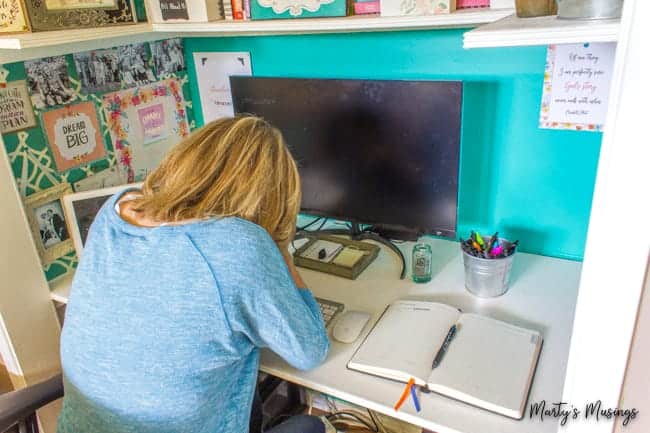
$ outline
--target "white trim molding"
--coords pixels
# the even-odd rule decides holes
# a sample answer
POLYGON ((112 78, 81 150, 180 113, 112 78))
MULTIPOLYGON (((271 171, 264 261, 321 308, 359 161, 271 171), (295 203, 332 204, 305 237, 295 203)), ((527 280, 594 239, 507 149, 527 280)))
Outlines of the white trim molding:
MULTIPOLYGON (((584 411, 584 404, 601 400, 603 408, 617 408, 624 376, 650 249, 650 175, 647 168, 650 161, 650 144, 647 137, 647 104, 650 99, 647 72, 650 68, 647 45, 650 40, 650 3, 646 0, 625 0, 610 94, 610 104, 602 144, 575 318, 563 400, 584 411)), ((612 420, 584 421, 584 413, 582 419, 570 423, 563 430, 567 433, 609 433, 614 428, 612 420)))

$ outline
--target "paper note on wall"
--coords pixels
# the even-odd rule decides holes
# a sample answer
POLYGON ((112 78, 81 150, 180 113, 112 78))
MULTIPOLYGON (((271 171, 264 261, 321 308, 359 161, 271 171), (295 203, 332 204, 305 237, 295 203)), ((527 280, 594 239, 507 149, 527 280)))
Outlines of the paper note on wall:
POLYGON ((540 117, 540 128, 600 131, 604 126, 608 103, 608 97, 614 62, 616 43, 593 43, 583 44, 550 45, 548 48, 540 117))
POLYGON ((194 53, 194 60, 204 123, 220 118, 233 116, 234 112, 231 95, 229 76, 252 76, 250 52, 205 52, 203 53, 194 53))

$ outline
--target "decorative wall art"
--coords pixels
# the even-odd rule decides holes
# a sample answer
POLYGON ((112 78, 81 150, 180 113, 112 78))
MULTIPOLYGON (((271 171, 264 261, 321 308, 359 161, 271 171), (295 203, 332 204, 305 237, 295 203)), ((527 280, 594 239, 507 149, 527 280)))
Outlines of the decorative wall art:
POLYGON ((116 150, 120 167, 126 172, 128 182, 142 181, 147 173, 157 166, 169 149, 189 133, 181 82, 176 79, 169 79, 149 85, 104 95, 103 105, 113 145, 116 150))
POLYGON ((195 52, 194 61, 203 117, 204 124, 217 119, 234 115, 230 85, 230 76, 252 76, 252 71, 250 53, 246 52, 195 52))
POLYGON ((72 192, 69 184, 64 183, 29 196, 24 201, 26 214, 29 220, 37 249, 44 265, 48 264, 54 260, 74 250, 66 221, 61 200, 64 195, 72 192))
POLYGON ((86 93, 98 93, 119 90, 121 86, 121 79, 118 58, 118 53, 116 49, 105 49, 74 54, 74 61, 81 85, 82 90, 86 93))
MULTIPOLYGON (((76 56, 71 54, 58 58, 53 62, 46 59, 31 63, 39 66, 38 74, 47 79, 48 75, 59 75, 64 85, 54 92, 45 87, 43 93, 49 95, 51 105, 43 103, 41 108, 33 107, 36 123, 35 127, 3 133, 3 142, 16 183, 17 188, 24 201, 31 196, 63 183, 73 185, 75 191, 80 191, 127 184, 129 175, 122 161, 128 161, 128 152, 136 154, 133 166, 138 171, 138 156, 141 150, 149 152, 159 149, 178 134, 175 130, 188 132, 194 125, 194 115, 191 106, 188 77, 186 69, 170 72, 165 78, 177 81, 176 90, 168 90, 170 98, 163 106, 165 110, 164 123, 156 125, 155 121, 142 127, 137 110, 148 105, 141 102, 131 113, 136 128, 147 128, 147 144, 142 130, 142 143, 136 143, 133 149, 118 149, 114 147, 110 130, 112 123, 102 106, 106 93, 102 91, 101 80, 93 81, 76 67, 76 56), (87 163, 73 160, 74 167, 60 171, 54 150, 56 145, 49 137, 43 121, 43 114, 71 105, 85 102, 94 104, 101 139, 96 149, 104 148, 105 156, 87 163), (173 115, 175 111, 186 116, 181 128, 173 115), (162 136, 165 127, 169 133, 168 138, 155 139, 162 136), (57 101, 54 93, 66 94, 57 101), (100 84, 93 90, 94 82, 100 84), (68 101, 59 105, 58 101, 68 101), (156 127, 162 127, 157 133, 156 127)), ((0 81, 6 82, 7 88, 20 81, 27 81, 27 92, 33 99, 44 101, 48 99, 40 94, 39 83, 32 72, 33 88, 29 83, 27 73, 35 71, 28 61, 0 65, 0 81)), ((49 281, 74 270, 77 260, 74 252, 71 248, 68 253, 44 264, 44 274, 49 281)), ((118 52, 119 46, 105 50, 92 50, 80 58, 90 60, 92 51, 112 58, 110 51, 118 52)), ((146 54, 147 62, 151 62, 148 55, 150 43, 139 49, 146 54)), ((151 168, 146 168, 140 172, 145 173, 151 168)), ((162 101, 151 101, 152 105, 162 101)), ((149 121, 155 118, 149 115, 149 121)), ((147 66, 152 73, 152 66, 147 66)), ((110 64, 104 63, 110 69, 110 64)), ((134 87, 130 92, 135 93, 134 87)), ((111 86, 115 85, 114 79, 111 86)))
POLYGON ((0 133, 4 134, 33 127, 37 125, 26 83, 24 80, 6 83, 5 87, 0 87, 0 133))
POLYGON ((163 79, 176 72, 186 69, 181 38, 172 39, 152 42, 150 44, 152 57, 154 61, 156 75, 159 79, 163 79))
POLYGON ((104 158, 106 154, 94 104, 90 101, 48 111, 42 114, 43 123, 58 171, 61 172, 104 158))
POLYGON ((35 108, 42 109, 48 107, 67 104, 71 102, 75 99, 75 93, 70 80, 67 63, 65 56, 51 57, 27 61, 25 61, 25 68, 27 75, 27 81, 31 94, 32 102, 35 108))
POLYGON ((579 130, 596 132, 602 131, 606 118, 610 84, 613 72, 616 43, 596 43, 548 45, 547 56, 539 123, 541 128, 579 130))
POLYGON ((144 43, 121 46, 117 48, 118 56, 118 61, 123 87, 129 87, 140 86, 157 81, 155 75, 149 64, 150 58, 144 43))

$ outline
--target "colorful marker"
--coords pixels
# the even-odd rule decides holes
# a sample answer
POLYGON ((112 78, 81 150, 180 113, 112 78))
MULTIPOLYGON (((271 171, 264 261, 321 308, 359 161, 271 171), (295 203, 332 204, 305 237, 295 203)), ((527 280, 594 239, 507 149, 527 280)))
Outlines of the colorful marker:
POLYGON ((394 406, 394 411, 398 411, 408 396, 412 387, 415 383, 415 382, 414 378, 410 378, 403 391, 399 399, 394 406))
POLYGON ((420 412, 422 410, 421 409, 418 397, 417 396, 417 392, 415 384, 413 384, 410 389, 411 394, 416 411, 416 412, 420 412))

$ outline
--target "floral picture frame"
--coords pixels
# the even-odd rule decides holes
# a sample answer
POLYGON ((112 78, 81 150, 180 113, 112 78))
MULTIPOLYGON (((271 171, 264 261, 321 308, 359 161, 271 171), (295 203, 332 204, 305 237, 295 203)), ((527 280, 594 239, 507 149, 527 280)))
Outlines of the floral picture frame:
POLYGON ((186 104, 183 96, 182 83, 176 79, 168 79, 151 84, 104 95, 102 105, 113 145, 117 153, 118 165, 124 172, 129 183, 143 180, 148 173, 157 166, 169 149, 189 134, 190 129, 185 108, 186 104), (161 119, 156 124, 157 133, 150 132, 147 120, 153 113, 146 114, 147 110, 154 110, 160 113, 161 119))
POLYGON ((64 195, 72 193, 72 188, 67 182, 30 195, 24 199, 24 206, 33 236, 35 245, 44 266, 46 266, 60 257, 74 250, 73 242, 71 238, 68 224, 65 215, 62 200, 64 195))

